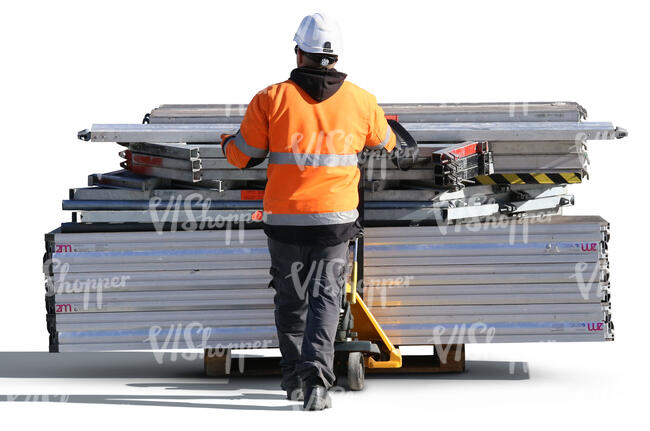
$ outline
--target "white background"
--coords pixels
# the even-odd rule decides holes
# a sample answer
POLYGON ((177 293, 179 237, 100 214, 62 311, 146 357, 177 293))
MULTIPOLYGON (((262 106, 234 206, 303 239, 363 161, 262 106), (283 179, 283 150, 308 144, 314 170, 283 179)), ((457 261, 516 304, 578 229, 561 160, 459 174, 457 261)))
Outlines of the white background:
MULTIPOLYGON (((399 426, 404 429, 439 427, 521 429, 620 427, 646 424, 649 380, 647 371, 648 285, 647 183, 648 15, 641 2, 557 1, 529 2, 357 2, 290 2, 42 1, 3 2, 0 13, 0 115, 2 143, 2 311, 0 315, 0 351, 47 350, 42 269, 43 235, 70 217, 59 209, 69 187, 85 186, 88 173, 114 171, 119 162, 117 145, 78 142, 76 132, 96 122, 139 122, 145 113, 161 103, 247 103, 256 91, 287 78, 294 64, 292 36, 304 14, 325 11, 340 20, 346 46, 338 66, 353 82, 374 93, 381 102, 577 101, 587 108, 590 121, 610 121, 629 130, 631 136, 621 141, 597 141, 589 143, 590 180, 572 187, 577 205, 566 213, 604 216, 611 224, 610 255, 615 342, 587 344, 529 344, 469 346, 468 360, 527 361, 531 379, 510 381, 410 377, 390 380, 369 380, 366 392, 334 397, 334 410, 317 414, 209 408, 201 409, 92 404, 0 403, 0 428, 11 429, 11 421, 76 429, 85 426, 101 429, 132 425, 167 428, 224 426, 291 427, 303 423, 308 427, 347 428, 399 426)), ((129 393, 121 380, 63 379, 0 379, 0 394, 129 393)))

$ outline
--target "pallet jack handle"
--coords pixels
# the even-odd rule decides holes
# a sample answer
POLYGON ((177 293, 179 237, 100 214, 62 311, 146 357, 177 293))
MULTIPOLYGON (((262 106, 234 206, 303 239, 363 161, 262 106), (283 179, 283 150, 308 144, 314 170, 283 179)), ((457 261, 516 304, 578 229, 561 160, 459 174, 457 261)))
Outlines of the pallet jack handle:
POLYGON ((352 282, 350 300, 350 304, 356 304, 357 300, 357 295, 358 273, 358 237, 354 239, 353 250, 353 257, 352 278, 352 282))

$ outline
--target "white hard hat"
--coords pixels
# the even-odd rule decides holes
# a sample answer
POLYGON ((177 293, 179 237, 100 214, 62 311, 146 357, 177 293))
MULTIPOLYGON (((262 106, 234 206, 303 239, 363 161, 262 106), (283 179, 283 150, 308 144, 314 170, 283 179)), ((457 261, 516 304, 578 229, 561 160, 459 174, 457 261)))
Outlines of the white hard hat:
POLYGON ((335 55, 339 55, 342 47, 342 39, 340 29, 337 22, 333 19, 321 13, 315 13, 304 17, 293 39, 301 50, 305 52, 312 53, 335 55))

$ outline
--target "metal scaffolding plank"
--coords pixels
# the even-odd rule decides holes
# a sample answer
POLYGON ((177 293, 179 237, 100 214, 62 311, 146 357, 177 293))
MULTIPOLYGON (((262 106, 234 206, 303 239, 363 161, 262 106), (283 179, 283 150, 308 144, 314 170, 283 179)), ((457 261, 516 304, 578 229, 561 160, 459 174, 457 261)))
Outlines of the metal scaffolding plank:
POLYGON ((371 311, 380 323, 386 319, 392 319, 404 317, 425 316, 447 316, 470 315, 492 315, 515 314, 556 314, 591 313, 607 311, 608 305, 599 303, 593 302, 591 303, 561 304, 510 304, 506 305, 502 304, 498 305, 442 305, 420 306, 392 307, 382 307, 380 306, 370 307, 371 311))
POLYGON ((170 180, 148 177, 135 174, 127 170, 120 170, 102 174, 90 174, 88 177, 88 185, 91 186, 114 187, 130 189, 134 192, 140 192, 149 191, 167 184, 170 180))
MULTIPOLYGON (((498 123, 401 123, 417 141, 444 142, 457 142, 477 140, 518 141, 526 140, 533 141, 590 140, 615 139, 625 136, 625 132, 608 122, 502 122, 498 123)), ((220 136, 225 133, 233 135, 239 128, 239 124, 227 124, 93 124, 90 133, 90 140, 94 142, 145 143, 220 143, 220 136)))
MULTIPOLYGON (((125 142, 129 142, 129 149, 130 151, 144 154, 155 155, 186 160, 196 160, 199 156, 199 148, 195 146, 190 146, 177 143, 170 143, 163 145, 157 141, 148 142, 136 140, 132 141, 123 141, 125 142)), ((129 126, 137 126, 135 125, 125 125, 127 130, 129 126)), ((135 131, 139 129, 137 127, 133 127, 135 131)), ((113 142, 112 139, 106 142, 113 142)))
POLYGON ((250 196, 257 194, 261 197, 263 190, 253 190, 249 189, 235 190, 199 189, 158 189, 146 191, 97 187, 89 187, 85 188, 78 188, 72 189, 72 199, 77 200, 144 200, 152 198, 158 198, 164 201, 175 200, 173 201, 196 200, 248 200, 250 196))
POLYGON ((56 259, 58 264, 79 265, 114 265, 164 263, 216 263, 227 262, 232 263, 241 261, 250 262, 267 261, 270 257, 267 247, 249 248, 247 244, 237 242, 234 236, 231 246, 233 250, 238 250, 233 253, 230 248, 182 249, 140 250, 114 251, 95 251, 52 253, 52 259, 56 259))
POLYGON ((264 286, 257 289, 227 289, 205 290, 166 290, 162 300, 159 292, 116 292, 108 290, 100 293, 65 293, 61 294, 57 293, 55 297, 57 303, 83 303, 84 301, 95 302, 102 302, 108 304, 126 302, 137 302, 152 303, 182 301, 211 300, 262 300, 265 305, 273 298, 274 291, 264 286))
MULTIPOLYGON (((164 242, 215 241, 224 244, 229 238, 233 238, 235 233, 221 230, 209 230, 207 231, 175 231, 153 232, 111 232, 89 233, 66 233, 52 232, 54 239, 57 244, 84 244, 99 243, 103 244, 114 243, 131 243, 164 242)), ((247 239, 263 240, 266 241, 266 236, 262 230, 246 230, 245 234, 247 239)))
MULTIPOLYGON (((421 275, 466 274, 530 274, 571 273, 575 272, 576 265, 572 263, 547 263, 539 264, 535 263, 515 264, 477 264, 468 262, 466 265, 424 265, 420 266, 414 265, 401 266, 397 265, 379 266, 364 267, 364 275, 368 277, 383 276, 389 277, 393 276, 410 275, 414 276, 421 275)), ((590 273, 598 270, 602 267, 597 263, 584 264, 584 272, 590 273)))
POLYGON ((130 200, 62 200, 62 210, 79 210, 94 211, 113 210, 117 211, 122 210, 144 210, 191 209, 199 212, 205 209, 213 210, 260 209, 262 205, 262 200, 230 201, 219 200, 214 202, 199 200, 189 200, 185 202, 174 201, 130 200))
POLYGON ((504 122, 502 123, 411 123, 403 125, 417 141, 435 141, 439 142, 476 140, 499 141, 536 141, 599 140, 620 138, 626 135, 622 129, 615 128, 612 123, 604 122, 561 123, 545 122, 504 122))
MULTIPOLYGON (((182 327, 199 325, 204 328, 210 327, 255 326, 274 325, 273 310, 258 310, 267 312, 265 316, 257 318, 234 319, 221 317, 221 312, 211 312, 213 316, 200 320, 183 317, 176 319, 141 320, 137 321, 122 320, 72 323, 61 323, 60 319, 64 316, 79 316, 82 314, 62 315, 57 315, 56 329, 60 332, 71 332, 109 330, 142 330, 157 326, 173 325, 182 327)), ((467 324, 501 322, 541 322, 545 321, 562 322, 583 322, 587 321, 594 322, 602 321, 605 313, 588 313, 586 314, 541 314, 519 315, 495 315, 475 316, 471 315, 451 316, 418 316, 416 320, 384 321, 383 324, 399 323, 430 324, 452 324, 456 323, 467 324)), ((88 313, 93 316, 101 316, 108 313, 88 313)), ((143 312, 138 315, 156 312, 143 312)))
POLYGON ((606 294, 604 293, 592 290, 583 294, 576 289, 576 293, 530 294, 496 294, 474 295, 453 295, 421 296, 409 296, 399 297, 395 299, 391 297, 385 298, 373 298, 371 303, 367 303, 369 307, 383 306, 388 307, 398 307, 420 305, 493 305, 516 304, 558 304, 581 303, 592 302, 599 303, 606 299, 606 294))
MULTIPOLYGON (((439 295, 492 295, 527 294, 581 293, 581 286, 575 281, 568 283, 541 283, 501 284, 488 285, 480 284, 458 285, 410 285, 407 278, 399 281, 399 277, 375 280, 371 277, 364 279, 364 297, 367 303, 371 301, 379 301, 379 305, 384 306, 383 300, 398 300, 413 296, 422 297, 428 296, 435 297, 439 295)), ((589 290, 596 293, 607 292, 609 288, 609 284, 593 282, 589 290)))
MULTIPOLYGON (((588 328, 595 323, 603 323, 604 328, 604 322, 588 322, 584 321, 574 322, 541 321, 539 322, 492 322, 475 331, 476 335, 487 330, 493 330, 495 335, 530 335, 553 334, 557 333, 566 334, 588 334, 591 332, 588 328)), ((387 335, 391 338, 427 336, 433 338, 436 330, 448 334, 459 330, 461 325, 457 324, 437 324, 390 324, 382 326, 387 335)), ((600 333, 605 332, 601 329, 600 333)))
POLYGON ((592 232, 609 226, 609 222, 598 216, 551 216, 541 218, 502 220, 494 222, 462 224, 444 228, 433 226, 385 227, 374 227, 366 229, 366 238, 371 240, 375 238, 398 237, 418 238, 424 234, 441 236, 458 235, 474 235, 478 232, 482 235, 488 235, 494 232, 498 234, 510 232, 514 230, 518 233, 524 230, 530 233, 553 233, 592 232))
MULTIPOLYGON (((586 118, 586 112, 583 107, 574 102, 513 102, 511 103, 398 103, 380 104, 386 114, 399 116, 400 121, 411 122, 475 122, 518 121, 567 121, 576 122, 586 118)), ((242 104, 220 105, 163 105, 152 110, 149 116, 151 123, 202 123, 241 122, 247 106, 242 104)))
POLYGON ((154 242, 140 242, 124 243, 120 242, 112 243, 79 243, 61 242, 57 241, 54 247, 64 253, 100 252, 107 251, 147 251, 173 249, 178 250, 225 249, 224 253, 234 256, 244 256, 261 253, 268 254, 267 243, 266 239, 256 239, 246 240, 245 244, 239 243, 236 236, 238 232, 233 232, 232 240, 212 241, 204 241, 188 239, 188 241, 154 242))
MULTIPOLYGON (((473 342, 479 343, 483 342, 496 343, 520 343, 543 342, 600 342, 610 340, 609 335, 601 333, 571 334, 567 334, 550 332, 546 334, 506 335, 502 336, 498 335, 487 337, 489 336, 475 336, 473 342)), ((396 345, 423 345, 432 344, 432 336, 416 337, 391 337, 391 341, 396 345)), ((435 342, 445 345, 452 344, 472 344, 467 337, 463 338, 454 334, 436 337, 435 342)))
POLYGON ((142 153, 129 151, 120 151, 120 156, 126 159, 127 166, 130 170, 130 164, 133 163, 144 166, 184 170, 193 171, 197 171, 201 169, 202 163, 201 159, 179 159, 160 156, 154 156, 142 153))
POLYGON ((210 309, 214 310, 225 309, 243 309, 273 307, 273 303, 271 299, 266 300, 260 299, 240 299, 208 300, 203 299, 201 300, 165 301, 145 302, 138 301, 130 302, 109 303, 103 302, 99 303, 91 301, 69 302, 56 302, 54 306, 61 309, 65 309, 72 313, 114 312, 123 311, 149 311, 172 310, 203 310, 210 309))
POLYGON ((268 270, 271 264, 270 255, 267 259, 203 261, 186 261, 176 262, 167 260, 158 262, 128 263, 120 263, 110 264, 106 263, 88 264, 70 264, 64 259, 57 259, 58 263, 52 272, 55 274, 63 272, 67 273, 88 272, 100 272, 141 271, 147 271, 156 270, 160 271, 171 270, 193 270, 197 271, 208 270, 216 270, 222 268, 226 261, 229 268, 236 269, 253 269, 264 268, 268 270))
POLYGON ((145 165, 137 163, 130 163, 128 169, 137 174, 163 178, 191 183, 198 182, 204 180, 211 179, 213 178, 203 178, 202 171, 195 171, 188 169, 176 169, 153 166, 145 165))
POLYGON ((56 323, 84 326, 82 325, 93 323, 110 323, 129 322, 137 324, 142 324, 139 322, 157 323, 169 321, 175 322, 185 320, 193 322, 200 322, 216 318, 234 321, 239 320, 248 320, 273 319, 274 313, 273 308, 266 308, 264 309, 224 310, 218 310, 218 314, 213 310, 173 311, 124 312, 82 313, 56 313, 56 323))
MULTIPOLYGON (((84 284, 70 285, 71 288, 86 289, 91 292, 97 291, 99 288, 103 291, 107 290, 106 285, 113 291, 177 290, 184 289, 190 290, 205 289, 231 288, 235 287, 239 289, 257 289, 268 286, 271 277, 255 279, 241 279, 237 278, 233 279, 215 279, 211 280, 201 279, 179 280, 151 280, 139 281, 127 280, 123 283, 119 283, 115 286, 111 287, 110 282, 110 278, 104 277, 100 277, 94 280, 82 280, 84 284)), ((46 288, 48 292, 57 292, 68 287, 65 280, 60 283, 53 284, 51 280, 46 280, 46 288)))
POLYGON ((77 214, 79 222, 88 223, 97 223, 101 222, 114 223, 123 223, 127 222, 140 223, 160 223, 167 222, 174 223, 193 222, 209 224, 211 223, 216 225, 220 222, 237 222, 252 221, 257 220, 252 216, 256 216, 259 210, 218 210, 196 211, 174 210, 164 211, 79 211, 77 214))
MULTIPOLYGON (((160 269, 185 269, 194 268, 199 269, 222 268, 227 261, 229 267, 233 268, 262 267, 270 262, 270 254, 262 252, 248 255, 246 259, 241 258, 231 259, 230 255, 207 249, 206 253, 161 252, 143 253, 138 251, 130 252, 97 252, 75 253, 59 253, 52 256, 56 263, 53 267, 53 272, 75 272, 106 271, 160 269)), ((475 256, 471 258, 471 264, 527 264, 600 262, 599 255, 595 254, 531 255, 492 256, 492 255, 475 256)), ((398 265, 422 265, 439 266, 467 265, 468 261, 467 257, 449 256, 438 257, 387 257, 381 258, 365 257, 364 262, 364 267, 369 268, 375 266, 398 265)))
MULTIPOLYGON (((453 323, 470 325, 478 323, 505 322, 538 322, 547 321, 570 322, 590 321, 595 322, 602 321, 607 318, 607 313, 600 311, 591 313, 578 313, 560 314, 556 313, 540 314, 516 314, 512 315, 506 314, 464 315, 446 316, 448 315, 438 316, 434 315, 430 316, 403 316, 391 318, 387 317, 382 318, 382 325, 395 324, 446 324, 453 323)), ((114 325, 119 328, 122 322, 114 323, 102 323, 106 328, 110 328, 114 325)), ((139 323, 124 322, 125 328, 129 325, 138 325, 139 323)), ((80 325, 69 325, 70 328, 84 328, 80 325)), ((84 325, 95 325, 87 323, 84 325)))
POLYGON ((568 140, 570 141, 489 141, 490 150, 495 157, 503 155, 524 154, 536 155, 553 154, 563 154, 576 153, 586 151, 586 145, 581 141, 568 140))
MULTIPOLYGON (((538 342, 576 342, 603 341, 609 338, 600 334, 549 334, 547 335, 518 335, 496 336, 490 338, 490 343, 515 343, 538 342)), ((138 343, 95 343, 63 344, 51 347, 54 351, 63 352, 110 351, 148 350, 152 348, 150 342, 142 342, 138 343)), ((243 342, 236 340, 222 340, 204 345, 199 342, 189 344, 183 341, 173 344, 174 348, 202 348, 259 348, 261 343, 257 340, 243 342)), ((424 345, 431 344, 430 337, 400 337, 392 340, 397 345, 424 345)), ((438 341, 443 344, 456 344, 460 341, 456 335, 440 337, 438 341)), ((277 340, 273 339, 263 346, 269 348, 277 347, 277 340)), ((481 342, 482 338, 475 340, 481 342)))
MULTIPOLYGON (((250 280, 265 279, 269 276, 268 268, 262 268, 258 269, 224 269, 197 271, 193 270, 159 271, 135 271, 131 272, 123 271, 118 272, 120 276, 127 278, 128 281, 141 281, 158 280, 162 281, 171 280, 197 280, 230 279, 250 280)), ((65 281, 71 282, 100 279, 111 275, 104 273, 97 273, 92 272, 88 273, 56 274, 52 278, 54 282, 65 281)))
MULTIPOLYGON (((224 341, 230 342, 237 341, 272 340, 277 337, 275 326, 267 326, 231 327, 211 328, 209 333, 202 328, 176 328, 175 326, 161 327, 157 335, 158 343, 162 343, 168 337, 177 335, 187 341, 191 340, 196 342, 207 341, 216 343, 224 341)), ((139 342, 148 343, 151 336, 150 328, 141 330, 113 331, 63 332, 58 334, 58 344, 93 343, 107 342, 114 343, 128 343, 139 342)))
POLYGON ((493 155, 494 167, 494 173, 500 173, 504 171, 527 172, 533 173, 540 172, 548 172, 556 170, 578 172, 582 170, 587 162, 587 158, 586 153, 567 153, 563 154, 545 154, 541 155, 527 154, 521 154, 515 155, 507 154, 493 155))

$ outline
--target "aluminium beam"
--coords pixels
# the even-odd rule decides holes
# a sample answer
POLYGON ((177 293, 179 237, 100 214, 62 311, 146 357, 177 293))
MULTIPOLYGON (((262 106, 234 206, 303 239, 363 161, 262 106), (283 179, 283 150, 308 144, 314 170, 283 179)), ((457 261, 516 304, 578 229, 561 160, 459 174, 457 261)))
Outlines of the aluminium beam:
POLYGON ((77 212, 78 222, 89 223, 107 222, 110 223, 123 223, 127 222, 140 223, 177 223, 192 222, 210 224, 216 224, 226 222, 234 222, 255 221, 258 213, 261 209, 257 210, 222 210, 188 211, 183 210, 139 211, 86 211, 84 210, 77 212))
POLYGON ((471 315, 493 315, 516 314, 563 314, 607 312, 609 308, 609 304, 597 303, 591 303, 561 304, 511 304, 489 305, 441 305, 419 306, 395 307, 385 307, 377 306, 369 308, 379 322, 406 317, 425 316, 448 316, 471 315))
POLYGON ((553 122, 505 122, 503 123, 411 123, 403 125, 417 141, 429 141, 438 142, 479 140, 496 141, 532 141, 605 140, 626 137, 626 132, 622 129, 617 128, 608 122, 553 123, 553 122))
POLYGON ((194 310, 245 309, 273 308, 273 304, 272 299, 265 300, 257 299, 224 299, 204 300, 155 301, 147 302, 142 301, 111 303, 113 302, 103 302, 99 303, 94 301, 64 302, 56 301, 54 305, 55 309, 62 309, 72 313, 92 313, 111 312, 134 311, 189 310, 194 310))
MULTIPOLYGON (((607 261, 601 257, 597 253, 591 254, 527 255, 479 255, 471 257, 471 264, 521 264, 536 263, 540 264, 549 263, 594 263, 598 262, 603 264, 607 261)), ((366 257, 364 259, 364 268, 376 266, 402 265, 406 266, 429 265, 433 266, 442 265, 468 265, 468 257, 452 256, 422 257, 416 257, 412 256, 408 257, 366 257)), ((70 272, 74 272, 72 268, 75 264, 70 264, 70 272)))
POLYGON ((371 303, 368 304, 369 307, 402 307, 418 305, 424 306, 431 305, 441 306, 442 305, 493 305, 516 304, 549 304, 594 303, 600 303, 607 298, 607 294, 602 292, 590 291, 584 294, 579 292, 576 287, 576 293, 530 294, 496 294, 474 295, 451 295, 409 296, 394 298, 390 297, 384 298, 373 298, 371 303))
MULTIPOLYGON (((72 245, 69 250, 51 254, 52 259, 58 260, 61 264, 76 265, 113 265, 117 266, 125 264, 176 263, 185 263, 226 262, 233 264, 238 261, 255 262, 269 260, 268 248, 262 246, 253 248, 244 242, 238 242, 235 236, 229 247, 213 248, 165 248, 149 250, 118 250, 108 251, 101 245, 93 245, 89 244, 83 247, 87 250, 93 248, 102 251, 90 251, 72 252, 72 245)), ((81 248, 78 244, 74 247, 81 248)))
POLYGON ((148 191, 168 185, 169 180, 138 175, 127 170, 121 170, 112 172, 100 174, 90 174, 88 177, 88 186, 113 187, 123 189, 130 189, 141 192, 148 191))
POLYGON ((205 209, 214 210, 231 210, 252 209, 257 210, 262 207, 262 200, 243 200, 230 201, 220 200, 212 202, 197 199, 184 202, 173 201, 131 200, 62 200, 62 210, 76 210, 97 211, 114 210, 112 211, 129 210, 165 210, 169 209, 180 210, 190 209, 199 212, 205 209))
MULTIPOLYGON (((588 334, 592 332, 589 328, 596 323, 601 323, 602 329, 596 333, 604 333, 605 322, 601 320, 596 322, 581 321, 575 322, 539 321, 541 322, 492 322, 486 325, 475 332, 478 335, 486 330, 492 330, 495 335, 532 335, 558 333, 565 334, 588 334)), ((459 330, 461 325, 454 323, 436 323, 434 324, 390 324, 382 326, 389 338, 426 336, 433 337, 437 331, 449 334, 459 330)))
POLYGON ((163 188, 146 191, 97 187, 87 187, 85 188, 76 188, 72 189, 72 200, 146 200, 152 198, 158 198, 161 200, 172 200, 176 201, 191 200, 244 200, 261 200, 264 190, 248 189, 234 189, 230 190, 204 189, 163 188))
MULTIPOLYGON (((211 311, 212 316, 197 320, 189 317, 182 316, 176 319, 168 319, 164 317, 157 320, 144 320, 134 321, 126 320, 104 321, 87 321, 76 323, 62 323, 61 318, 69 316, 81 316, 81 314, 57 314, 56 325, 57 332, 71 332, 109 330, 142 330, 157 326, 173 325, 179 327, 194 326, 199 325, 204 328, 211 327, 244 326, 257 326, 274 325, 274 315, 273 310, 253 310, 257 311, 265 311, 266 315, 255 318, 247 318, 243 319, 223 318, 221 310, 216 313, 211 311)), ((383 324, 399 323, 410 324, 470 324, 500 322, 541 322, 545 321, 562 322, 581 322, 588 321, 593 322, 604 321, 605 315, 601 313, 578 314, 533 314, 511 315, 493 315, 477 316, 471 315, 449 316, 418 316, 414 319, 399 320, 384 320, 383 324)), ((90 316, 101 316, 108 313, 89 313, 90 316)), ((140 315, 154 312, 136 313, 140 315)), ((188 312, 176 312, 182 314, 188 312)))
MULTIPOLYGON (((508 335, 502 335, 487 336, 482 334, 478 334, 472 339, 453 334, 439 336, 435 338, 435 343, 439 343, 445 345, 451 344, 494 343, 521 343, 544 342, 600 342, 613 340, 613 336, 607 333, 577 333, 569 334, 553 332, 546 334, 508 335)), ((401 337, 391 337, 391 341, 396 345, 424 345, 433 344, 432 336, 401 337)))
POLYGON ((204 290, 166 290, 162 299, 159 292, 119 292, 112 291, 102 292, 101 295, 96 293, 64 293, 55 295, 56 302, 61 303, 79 303, 85 301, 95 302, 100 301, 109 304, 127 302, 151 302, 155 303, 164 300, 164 302, 173 301, 219 300, 261 300, 266 305, 273 297, 274 291, 265 286, 258 289, 226 289, 204 290))
MULTIPOLYGON (((270 340, 274 339, 275 325, 235 327, 199 327, 179 328, 174 325, 164 325, 152 330, 152 328, 132 329, 116 331, 111 330, 58 332, 58 344, 95 343, 101 343, 105 342, 116 343, 150 342, 151 338, 155 336, 156 340, 153 345, 161 346, 165 339, 172 340, 178 336, 194 342, 204 342, 270 340)), ((540 335, 563 334, 585 335, 595 333, 604 337, 606 322, 546 322, 493 322, 468 331, 464 335, 470 340, 485 337, 488 343, 491 335, 497 336, 516 335, 540 335), (598 323, 603 329, 594 333, 590 328, 598 323)), ((444 324, 416 325, 387 325, 386 334, 391 338, 428 337, 432 340, 424 344, 434 344, 436 331, 445 335, 450 335, 461 330, 462 324, 444 324)))
MULTIPOLYGON (((78 272, 131 270, 162 269, 167 265, 167 269, 189 269, 193 267, 200 269, 217 269, 227 263, 229 267, 236 268, 261 267, 270 262, 270 255, 266 253, 249 254, 247 259, 242 259, 240 255, 234 258, 228 254, 207 250, 195 250, 207 253, 181 253, 188 250, 170 251, 164 250, 160 252, 144 253, 138 251, 128 252, 107 252, 61 253, 53 254, 52 259, 58 262, 52 269, 52 273, 63 272, 78 272)), ((553 263, 593 263, 601 261, 597 254, 576 254, 558 255, 524 255, 496 256, 488 255, 471 257, 471 264, 527 264, 534 263, 538 264, 553 263)), ((395 256, 382 258, 366 257, 363 262, 365 267, 396 265, 428 265, 432 266, 465 265, 469 262, 465 257, 451 256, 429 257, 404 257, 395 256)))
POLYGON ((144 252, 158 250, 191 250, 214 249, 224 249, 223 253, 228 253, 231 259, 237 259, 238 256, 248 256, 249 260, 255 254, 268 254, 267 239, 261 239, 257 240, 251 239, 242 244, 236 237, 237 233, 233 232, 233 236, 230 242, 226 238, 222 241, 205 241, 188 239, 187 241, 157 242, 139 242, 125 243, 121 242, 111 243, 61 243, 57 242, 54 246, 55 252, 52 257, 58 257, 57 252, 63 254, 73 253, 92 252, 121 251, 135 251, 144 252))
POLYGON ((86 272, 107 273, 125 271, 147 271, 156 270, 160 271, 171 270, 192 270, 196 271, 211 270, 217 270, 223 267, 226 262, 229 268, 236 269, 255 269, 264 268, 268 270, 271 264, 270 254, 267 259, 258 259, 210 261, 183 261, 179 262, 169 261, 135 263, 127 262, 123 263, 71 264, 66 261, 66 259, 56 258, 60 263, 53 267, 53 274, 64 272, 69 273, 86 272))
MULTIPOLYGON (((537 141, 598 140, 620 138, 626 136, 625 130, 614 127, 610 122, 503 122, 499 123, 403 123, 404 128, 418 141, 439 142, 457 142, 477 140, 518 141, 526 140, 537 141)), ((144 143, 218 143, 222 134, 234 134, 239 128, 239 124, 227 124, 93 124, 90 133, 90 140, 94 142, 144 143)))
POLYGON ((586 145, 581 141, 568 140, 570 141, 489 141, 490 150, 495 157, 497 156, 511 154, 528 154, 532 155, 555 154, 566 154, 586 151, 586 145))
MULTIPOLYGON (((59 244, 122 243, 166 242, 209 241, 215 241, 223 243, 233 236, 232 232, 214 230, 209 231, 176 231, 154 232, 120 232, 78 233, 66 233, 52 232, 55 242, 59 244)), ((247 230, 246 235, 247 239, 266 240, 266 236, 262 230, 247 230)))
POLYGON ((556 154, 516 154, 518 155, 507 154, 493 155, 494 173, 500 173, 504 171, 528 172, 532 173, 539 172, 547 172, 559 170, 564 171, 573 171, 578 172, 585 168, 587 161, 586 153, 560 153, 556 154))
MULTIPOLYGON (((390 103, 380 104, 386 114, 399 116, 400 121, 411 122, 485 122, 508 121, 564 121, 577 122, 586 118, 586 109, 574 102, 525 102, 493 103, 390 103)), ((152 110, 148 117, 151 123, 202 123, 241 122, 248 106, 244 104, 199 105, 171 105, 161 105, 161 106, 152 110)))
MULTIPOLYGON (((110 286, 111 279, 107 277, 99 277, 94 280, 84 280, 76 286, 83 291, 96 292, 99 288, 104 292, 109 290, 114 291, 155 291, 178 290, 184 289, 189 290, 231 288, 235 287, 239 289, 258 289, 262 287, 267 287, 271 277, 255 279, 243 279, 237 278, 208 280, 204 279, 166 280, 157 280, 135 281, 127 280, 122 284, 118 284, 114 287, 110 286)), ((46 291, 55 293, 67 287, 65 280, 60 284, 54 284, 51 279, 46 279, 46 291)))
MULTIPOLYGON (((439 227, 417 226, 411 226, 407 228, 399 227, 377 227, 367 228, 366 239, 390 237, 404 237, 417 238, 425 234, 443 236, 454 235, 475 235, 478 231, 483 235, 494 233, 499 234, 511 232, 514 228, 517 233, 524 229, 530 233, 570 233, 575 232, 588 233, 608 228, 609 224, 606 220, 599 216, 551 216, 521 220, 514 219, 495 222, 462 224, 457 225, 443 229, 439 227)), ((513 191, 516 186, 512 186, 513 191)))
POLYGON ((159 156, 154 156, 142 153, 134 152, 130 151, 123 151, 119 153, 120 157, 125 158, 126 168, 130 170, 130 164, 135 163, 141 165, 155 167, 194 171, 200 171, 202 164, 200 159, 181 159, 159 156))
MULTIPOLYGON (((202 170, 181 169, 177 169, 154 166, 146 165, 138 163, 130 163, 127 168, 132 172, 137 174, 162 178, 184 182, 193 183, 209 179, 207 178, 203 178, 202 170)), ((210 179, 224 179, 222 178, 211 178, 210 179)))
POLYGON ((498 244, 492 243, 484 244, 479 247, 466 244, 443 245, 433 244, 400 244, 396 245, 374 244, 366 244, 364 248, 364 257, 425 257, 434 256, 438 257, 451 256, 474 256, 491 255, 495 256, 516 254, 523 255, 560 255, 567 254, 571 255, 580 254, 600 256, 603 245, 599 243, 592 248, 590 242, 588 246, 583 246, 579 243, 569 242, 543 242, 541 243, 530 243, 498 244))

